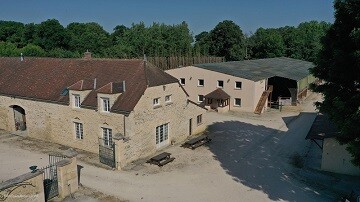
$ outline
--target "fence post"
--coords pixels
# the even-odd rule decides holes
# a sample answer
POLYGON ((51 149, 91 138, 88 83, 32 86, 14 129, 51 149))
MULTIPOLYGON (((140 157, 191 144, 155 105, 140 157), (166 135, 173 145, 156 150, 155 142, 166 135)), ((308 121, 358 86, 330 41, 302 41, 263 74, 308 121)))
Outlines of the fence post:
POLYGON ((60 198, 64 198, 77 191, 79 182, 78 181, 78 174, 77 160, 76 158, 77 154, 76 150, 70 149, 66 151, 65 151, 63 155, 67 157, 67 158, 56 163, 57 167, 58 182, 59 196, 60 198))

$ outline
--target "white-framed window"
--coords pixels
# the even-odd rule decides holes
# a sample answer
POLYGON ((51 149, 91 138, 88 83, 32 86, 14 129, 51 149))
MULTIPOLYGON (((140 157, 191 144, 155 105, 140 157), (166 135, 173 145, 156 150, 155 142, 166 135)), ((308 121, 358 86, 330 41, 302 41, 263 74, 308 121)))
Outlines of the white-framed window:
POLYGON ((156 106, 160 105, 160 98, 154 98, 153 101, 153 105, 156 106))
POLYGON ((165 102, 167 103, 171 102, 171 95, 167 95, 166 97, 165 95, 165 102))
POLYGON ((81 102, 80 95, 76 94, 73 94, 74 105, 72 105, 76 108, 80 108, 81 102))
POLYGON ((223 88, 224 86, 224 81, 222 80, 218 80, 217 83, 217 87, 219 88, 223 88))
POLYGON ((83 139, 83 125, 82 123, 74 122, 75 135, 76 139, 83 139))
POLYGON ((239 81, 235 81, 235 89, 242 89, 242 82, 239 81))
POLYGON ((169 124, 167 123, 156 127, 156 144, 159 146, 165 145, 168 141, 167 142, 169 135, 169 124))
POLYGON ((180 78, 180 83, 181 85, 185 85, 185 78, 180 78))
POLYGON ((197 125, 201 125, 202 123, 202 114, 201 114, 197 116, 197 125))
POLYGON ((240 107, 241 105, 241 98, 235 98, 234 101, 234 106, 236 106, 240 107))
POLYGON ((198 79, 198 86, 202 86, 200 87, 204 86, 204 79, 198 79))
POLYGON ((204 100, 204 96, 202 95, 198 95, 198 102, 203 102, 204 100))
POLYGON ((102 128, 103 135, 104 145, 107 146, 111 146, 113 144, 112 135, 112 129, 108 128, 102 128))
POLYGON ((102 111, 106 112, 110 112, 110 99, 108 98, 101 98, 102 102, 102 111))

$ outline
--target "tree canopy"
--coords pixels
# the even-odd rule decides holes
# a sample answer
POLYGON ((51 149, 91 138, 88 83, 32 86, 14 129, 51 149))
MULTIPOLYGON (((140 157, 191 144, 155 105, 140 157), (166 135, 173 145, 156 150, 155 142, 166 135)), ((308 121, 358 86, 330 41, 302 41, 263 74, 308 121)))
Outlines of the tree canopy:
POLYGON ((360 80, 360 1, 356 0, 335 0, 334 4, 335 12, 335 22, 330 28, 322 42, 322 47, 317 62, 317 66, 311 69, 312 74, 316 77, 325 81, 321 84, 311 86, 315 91, 324 94, 324 101, 318 102, 317 105, 321 112, 327 113, 331 119, 337 126, 341 133, 337 138, 340 143, 347 145, 347 150, 351 153, 353 158, 352 162, 356 165, 360 167, 360 80))
POLYGON ((55 19, 50 19, 38 24, 31 23, 27 24, 10 21, 0 21, 0 56, 18 56, 21 51, 32 56, 59 57, 81 57, 84 52, 88 50, 92 52, 94 57, 125 58, 141 57, 145 54, 149 56, 162 56, 166 57, 173 56, 211 56, 224 57, 228 60, 241 60, 255 58, 278 57, 282 56, 305 60, 314 61, 319 51, 322 47, 320 40, 324 35, 329 26, 329 23, 313 21, 301 23, 296 27, 284 27, 267 29, 259 28, 255 33, 245 37, 240 27, 232 21, 226 20, 218 23, 212 30, 202 32, 194 37, 191 32, 186 22, 172 25, 167 25, 163 23, 154 23, 147 27, 143 22, 133 24, 129 27, 122 25, 115 26, 112 33, 107 32, 102 26, 95 22, 83 23, 74 22, 64 27, 55 19))

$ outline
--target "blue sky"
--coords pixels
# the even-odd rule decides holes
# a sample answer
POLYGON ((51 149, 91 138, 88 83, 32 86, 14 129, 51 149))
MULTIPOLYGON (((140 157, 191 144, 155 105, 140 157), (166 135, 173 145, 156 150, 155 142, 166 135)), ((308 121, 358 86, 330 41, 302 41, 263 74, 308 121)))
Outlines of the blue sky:
POLYGON ((320 21, 333 22, 333 0, 221 0, 183 0, 179 1, 173 0, 130 0, 126 1, 120 0, 56 0, 0 0, 0 20, 9 20, 27 23, 33 22, 38 23, 47 19, 54 18, 59 20, 61 24, 65 26, 72 22, 96 22, 103 26, 105 30, 111 32, 114 27, 122 24, 126 26, 143 21, 147 26, 155 22, 159 22, 167 24, 178 24, 185 20, 189 25, 189 28, 195 35, 203 31, 210 31, 219 22, 227 19, 233 21, 240 26, 244 33, 255 32, 257 28, 262 27, 266 28, 273 27, 279 27, 288 25, 295 26, 304 21, 316 20, 320 21))

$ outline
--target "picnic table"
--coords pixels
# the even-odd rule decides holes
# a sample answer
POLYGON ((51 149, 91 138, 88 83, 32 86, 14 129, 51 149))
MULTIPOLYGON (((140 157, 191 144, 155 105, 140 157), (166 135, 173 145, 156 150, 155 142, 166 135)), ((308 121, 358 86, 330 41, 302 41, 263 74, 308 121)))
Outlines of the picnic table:
POLYGON ((194 149, 206 143, 211 141, 211 139, 206 135, 201 135, 197 137, 190 140, 186 142, 182 145, 183 147, 188 148, 194 149))
POLYGON ((175 159, 174 157, 170 157, 171 155, 171 154, 167 152, 164 152, 160 154, 153 157, 149 160, 148 159, 147 163, 154 164, 160 166, 162 166, 168 163, 173 161, 175 159))

